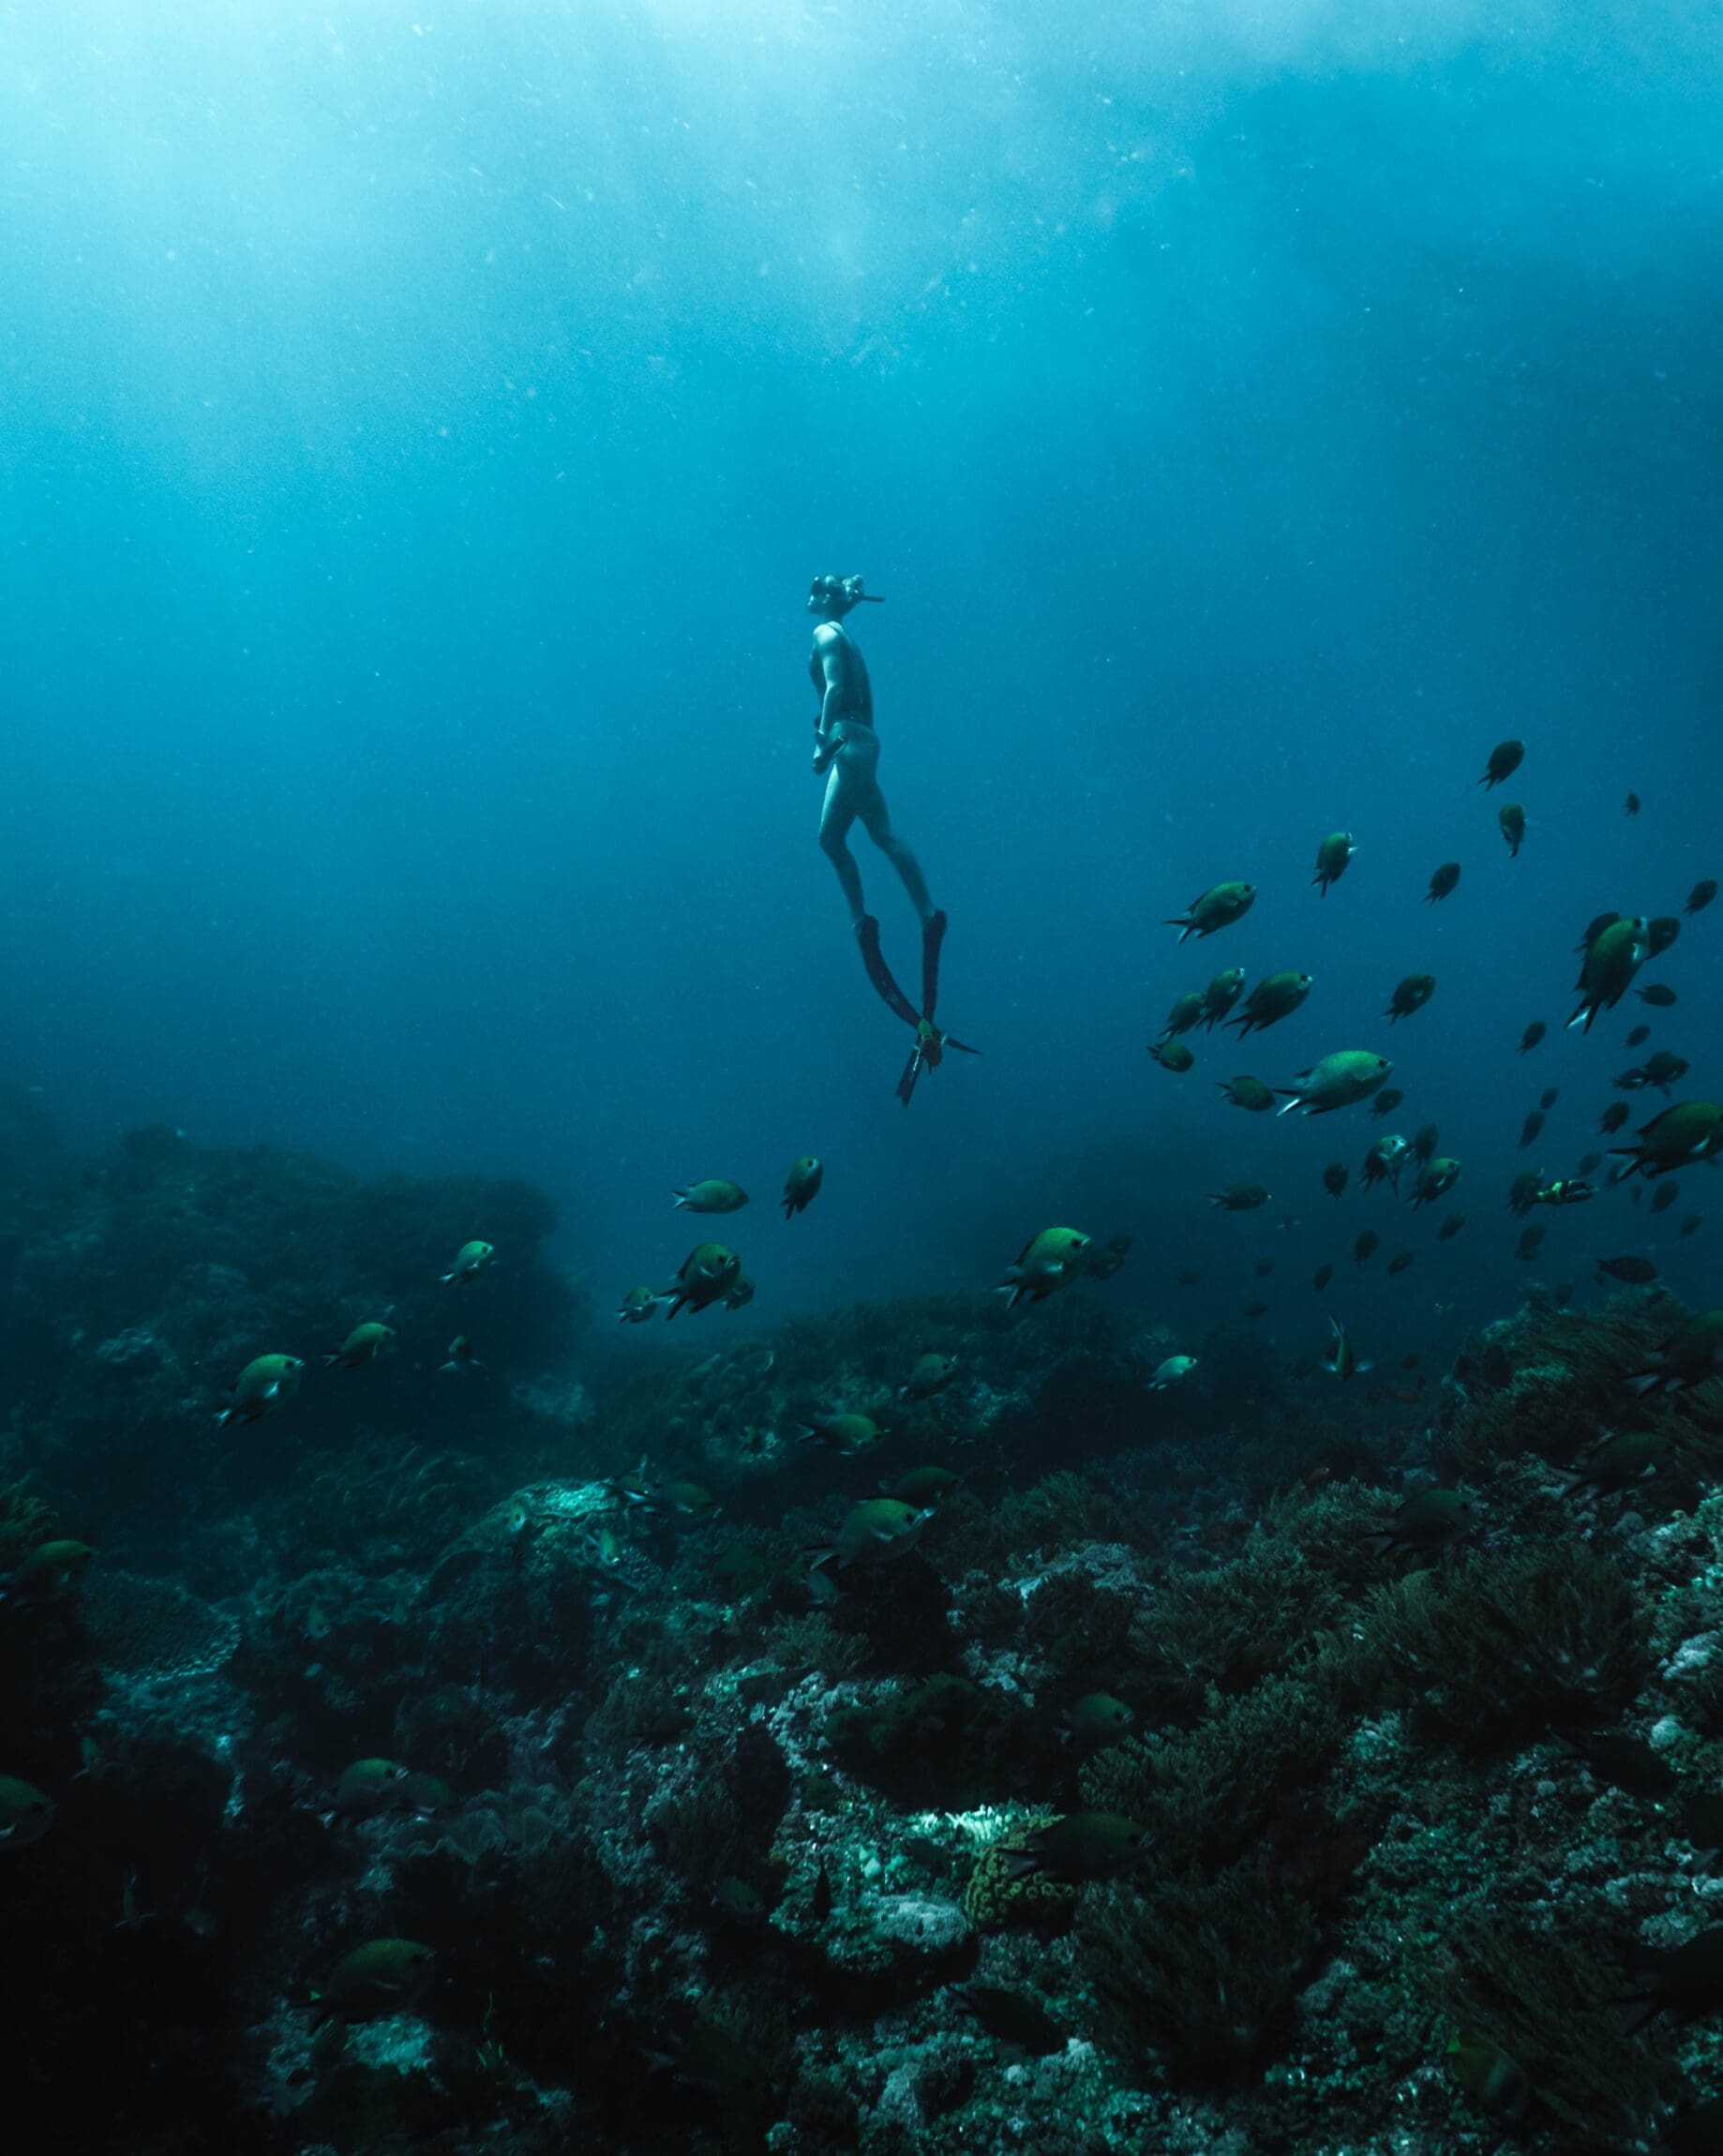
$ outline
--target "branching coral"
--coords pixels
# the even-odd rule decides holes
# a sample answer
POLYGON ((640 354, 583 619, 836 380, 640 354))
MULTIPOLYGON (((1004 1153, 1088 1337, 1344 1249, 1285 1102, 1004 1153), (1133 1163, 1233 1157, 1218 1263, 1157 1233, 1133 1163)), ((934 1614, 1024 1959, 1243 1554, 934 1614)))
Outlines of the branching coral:
POLYGON ((1646 1367, 1673 1325, 1676 1305, 1617 1297, 1602 1310, 1558 1310, 1547 1305, 1528 1305, 1511 1324, 1492 1327, 1488 1341, 1471 1350, 1461 1365, 1461 1385, 1448 1404, 1448 1445, 1461 1476, 1474 1481, 1486 1480, 1499 1462, 1530 1451, 1551 1462, 1567 1462, 1593 1435, 1633 1407, 1625 1373, 1646 1367))
POLYGON ((1077 1918, 1078 1967, 1097 2002, 1097 2030, 1128 2066, 1143 2067, 1152 2053, 1174 2079, 1206 2084, 1236 2076, 1272 2047, 1303 1969, 1315 1950, 1319 1930, 1311 1909, 1296 1896, 1281 1893, 1254 1867, 1239 1864, 1214 1877, 1167 1871, 1143 1885, 1130 1879, 1086 1893, 1077 1918))
POLYGON ((1450 1971, 1438 1984, 1437 2002, 1454 2022, 1485 2030, 1526 2073, 1540 2105, 1560 2123, 1562 2149, 1604 2156, 1650 2144, 1671 2090, 1672 2074, 1669 2052, 1656 2030, 1628 2039, 1610 2003, 1624 1989, 1620 1976, 1579 1940, 1506 1926, 1494 1912, 1470 1917, 1449 1936, 1450 1971))
POLYGON ((836 1709, 829 1721, 829 1738, 838 1762, 909 1804, 960 1808, 981 1799, 1001 1784, 1004 1758, 1019 1720, 1011 1701, 1001 1693, 986 1690, 964 1677, 939 1672, 914 1684, 888 1689, 865 1703, 836 1709))
POLYGON ((1190 1731, 1137 1737, 1101 1752, 1084 1767, 1081 1785, 1086 1804, 1129 1817, 1148 1829, 1158 1853, 1172 1865, 1223 1863, 1285 1824, 1327 1772, 1347 1727, 1341 1701, 1342 1664, 1324 1657, 1305 1676, 1269 1679, 1250 1695, 1229 1701, 1211 1694, 1207 1714, 1190 1731))
POLYGON ((1506 1556, 1480 1553, 1461 1559, 1448 1573, 1417 1573, 1378 1591, 1364 1612, 1364 1657, 1382 1673, 1389 1697, 1407 1707, 1423 1729, 1470 1751, 1522 1742, 1542 1729, 1584 1728, 1611 1715, 1631 1700, 1647 1673, 1646 1625, 1620 1566, 1583 1545, 1541 1546, 1506 1556))
POLYGON ((996 1562, 1066 1549, 1088 1541, 1119 1541, 1131 1539, 1131 1520, 1125 1507, 1101 1485, 1066 1471, 1047 1477, 1026 1490, 1007 1491, 994 1509, 986 1533, 988 1554, 996 1562))
POLYGON ((1143 1678, 1169 1709, 1197 1708, 1209 1685, 1224 1694, 1246 1690, 1269 1674, 1296 1667, 1313 1654, 1325 1630, 1338 1620, 1345 1604, 1337 1584, 1278 1537, 1258 1536, 1236 1558, 1209 1572, 1175 1577, 1145 1609, 1132 1625, 1131 1639, 1143 1678))
POLYGON ((1025 1645, 1041 1656, 1055 1679, 1069 1679, 1080 1672, 1100 1671, 1124 1657, 1130 1639, 1136 1602, 1127 1593, 1101 1585, 1080 1561, 1046 1570, 1026 1593, 1022 1605, 1022 1638, 1025 1645))

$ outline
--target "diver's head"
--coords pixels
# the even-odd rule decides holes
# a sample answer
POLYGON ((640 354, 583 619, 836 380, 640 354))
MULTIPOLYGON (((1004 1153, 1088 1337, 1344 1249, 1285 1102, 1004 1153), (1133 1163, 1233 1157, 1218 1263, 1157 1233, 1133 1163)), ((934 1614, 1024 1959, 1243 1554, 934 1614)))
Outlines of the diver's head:
POLYGON ((807 601, 807 611, 826 620, 838 620, 861 603, 884 603, 880 598, 865 593, 862 577, 856 576, 843 576, 826 574, 813 578, 807 601))

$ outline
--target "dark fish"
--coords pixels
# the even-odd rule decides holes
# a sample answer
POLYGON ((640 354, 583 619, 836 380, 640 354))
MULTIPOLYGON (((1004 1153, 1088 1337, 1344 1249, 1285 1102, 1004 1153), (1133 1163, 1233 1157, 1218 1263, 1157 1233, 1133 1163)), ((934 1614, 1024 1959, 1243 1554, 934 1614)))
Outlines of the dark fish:
POLYGON ((1599 1496, 1619 1492, 1654 1475, 1671 1445, 1668 1434, 1638 1430, 1611 1436, 1593 1448, 1577 1468, 1563 1474, 1564 1495, 1571 1496, 1582 1490, 1596 1491, 1599 1496))
POLYGON ((1398 1253, 1387 1265, 1386 1271, 1390 1277, 1396 1276, 1407 1269, 1414 1263, 1415 1253, 1409 1250, 1398 1253))
POLYGON ((1401 1365, 1401 1370, 1410 1370, 1416 1369, 1420 1361, 1420 1355, 1416 1351, 1412 1351, 1402 1357, 1401 1365))
POLYGON ((1524 756, 1524 742, 1517 738, 1499 742, 1490 754, 1485 772, 1477 783, 1487 789, 1491 789, 1509 776, 1520 767, 1524 756))
POLYGON ((998 1986, 972 1983, 955 1987, 953 1996, 987 2034, 1011 2047, 1041 2058, 1064 2049, 1068 2033, 1029 1996, 998 1986))
POLYGON ((1450 2076, 1485 2116, 1517 2124, 1528 2112, 1534 2092, 1523 2068, 1485 2031, 1472 2025, 1456 2029, 1448 2038, 1444 2059, 1450 2076))
POLYGON ((1355 1243, 1355 1264, 1360 1265, 1371 1256, 1379 1246, 1380 1238, 1374 1231, 1367 1229, 1359 1235, 1355 1243))
POLYGON ((1272 1257, 1265 1257, 1257 1261, 1254 1270, 1256 1278, 1263 1279, 1267 1277, 1272 1273, 1276 1260, 1272 1257))
POLYGON ((1605 1733, 1571 1740, 1572 1751, 1583 1760, 1597 1779, 1630 1795, 1646 1800, 1657 1800, 1674 1792, 1680 1780, 1667 1761, 1643 1740, 1625 1735, 1605 1733))
POLYGON ((1516 1247, 1515 1256, 1521 1260, 1530 1260, 1536 1257, 1541 1246, 1545 1231, 1541 1225, 1533 1225, 1523 1231, 1516 1247))
POLYGON ((1631 1048, 1640 1046, 1649 1039, 1651 1030, 1649 1025, 1641 1024, 1633 1028, 1626 1037, 1625 1044, 1631 1048))
POLYGON ((1381 1523, 1365 1538, 1371 1554, 1379 1556, 1397 1552, 1438 1550, 1451 1546, 1468 1534, 1477 1519, 1476 1507, 1456 1490, 1436 1488, 1425 1490, 1406 1499, 1389 1520, 1381 1523))
POLYGON ((1313 1276, 1313 1286, 1316 1292, 1321 1293, 1327 1286, 1333 1276, 1333 1267, 1331 1264, 1324 1262, 1316 1270, 1313 1276))
POLYGON ((1254 1319, 1266 1315, 1270 1305, 1260 1299, 1253 1299, 1243 1307, 1243 1315, 1248 1318, 1254 1319))
POLYGON ((1419 1129, 1412 1142, 1412 1152, 1420 1164, 1427 1164, 1434 1154, 1439 1139, 1439 1129, 1434 1123, 1429 1123, 1419 1129))
POLYGON ((1696 1787, 1689 1781, 1682 1789, 1679 1810, 1681 1832, 1698 1852, 1712 1858, 1723 1850, 1723 1791, 1696 1787))
POLYGON ((1652 917, 1647 925, 1647 938, 1649 956, 1655 958, 1675 942, 1681 932, 1681 921, 1677 916, 1652 917))
POLYGON ((1542 1184, 1541 1171, 1529 1169, 1516 1176, 1509 1188, 1507 1208, 1518 1217, 1524 1217, 1536 1202, 1536 1194, 1542 1184))
POLYGON ((1606 1277, 1628 1284, 1645 1285, 1657 1279, 1657 1269, 1649 1260, 1636 1255, 1629 1254, 1597 1261, 1596 1270, 1600 1280, 1606 1277))
POLYGON ((1175 1276, 1177 1284, 1188 1286, 1198 1284, 1201 1279, 1200 1271, 1189 1266, 1180 1266, 1175 1276))
POLYGON ((1498 814, 1499 826, 1510 852, 1510 857, 1516 859, 1525 837, 1526 822, 1523 807, 1517 802, 1503 804, 1498 814))
POLYGON ((1599 1128, 1604 1134, 1612 1134, 1620 1130, 1628 1119, 1631 1111, 1627 1102, 1611 1102, 1605 1110, 1600 1119, 1599 1128))
POLYGON ((1536 1047, 1546 1038, 1547 1026, 1544 1021, 1533 1021, 1525 1029, 1519 1046, 1519 1053, 1525 1054, 1536 1047))
POLYGON ((1348 1185, 1349 1170, 1345 1163, 1337 1161, 1329 1164, 1323 1170, 1322 1178, 1324 1190, 1338 1201, 1348 1185))
POLYGON ((1454 891, 1461 878, 1461 865, 1451 861, 1441 864, 1431 875, 1425 903, 1443 901, 1454 891))
POLYGON ((1716 879, 1704 879, 1695 885, 1687 899, 1685 909, 1688 915, 1696 914, 1709 906, 1716 897, 1719 887, 1716 879))
POLYGON ((1403 1100, 1404 1095, 1401 1089, 1390 1087, 1379 1092, 1371 1101, 1371 1112, 1374 1116, 1386 1116, 1399 1107, 1403 1100))
POLYGON ((1391 993, 1389 1004, 1383 1014, 1392 1023, 1401 1017, 1412 1015, 1429 1001, 1436 987, 1435 977, 1428 973, 1408 975, 1398 983, 1391 993))
POLYGON ((1649 1202, 1649 1210, 1654 1214, 1665 1211, 1676 1202, 1679 1186, 1673 1183, 1662 1183, 1654 1192, 1649 1202))
POLYGON ((1702 1223, 1703 1216, 1696 1210, 1686 1215, 1679 1226, 1678 1233, 1681 1236, 1688 1236, 1695 1233, 1702 1223))
POLYGON ((1670 1008, 1674 1006, 1678 1000, 1676 992, 1666 984, 1655 983, 1649 986, 1636 989, 1635 993, 1640 998, 1655 1008, 1670 1008))
POLYGON ((1590 1151, 1582 1156, 1575 1171, 1577 1176, 1582 1178, 1590 1176, 1595 1171, 1602 1165, 1603 1158, 1602 1154, 1596 1151, 1590 1151))
POLYGON ((1559 1098, 1559 1089, 1551 1085, 1540 1096, 1539 1104, 1540 1109, 1547 1111, 1553 1107, 1559 1098))
POLYGON ((1689 1067, 1687 1060, 1665 1049, 1654 1053, 1641 1068, 1647 1084, 1662 1090, 1668 1095, 1673 1083, 1685 1076, 1689 1067))
POLYGON ((809 1904, 810 1920, 817 1925, 823 1924, 831 1916, 833 1904, 832 1889, 826 1863, 822 1856, 819 1864, 809 1904))
POLYGON ((1519 1148, 1523 1149, 1534 1144, 1544 1128, 1545 1116, 1540 1111, 1534 1110, 1526 1115, 1518 1143, 1519 1148))
POLYGON ((1584 954, 1601 933, 1623 917, 1613 911, 1607 911, 1596 916, 1588 925, 1575 948, 1578 952, 1584 954))
POLYGON ((1624 808, 1625 814, 1630 816, 1637 816, 1641 812, 1641 803, 1638 793, 1630 790, 1625 798, 1624 808))
POLYGON ((1454 1212, 1445 1218, 1437 1232, 1437 1240, 1445 1241, 1454 1238, 1464 1225, 1465 1216, 1462 1212, 1454 1212))
POLYGON ((1068 1885, 1117 1877, 1134 1868, 1146 1853, 1149 1838, 1146 1830, 1120 1815, 1100 1810, 1073 1812, 1026 1833, 1023 1850, 1011 1858, 1011 1870, 1017 1878, 1038 1873, 1068 1885))
POLYGON ((1316 862, 1316 873, 1312 879, 1313 884, 1320 887, 1321 894, 1326 897, 1327 888, 1342 875, 1356 849, 1350 831, 1341 831, 1327 835, 1320 844, 1316 862))
POLYGON ((1493 1389, 1503 1389, 1513 1381, 1514 1364, 1508 1352, 1498 1342, 1491 1342, 1486 1346, 1481 1358, 1482 1374, 1493 1389))
POLYGON ((1574 1290, 1571 1282, 1560 1282, 1552 1292, 1552 1302, 1558 1310, 1565 1310, 1571 1301, 1574 1290))
POLYGON ((1701 2103, 1665 2126, 1661 2148, 1665 2156, 1714 2156, 1723 2146, 1723 2095, 1701 2103))
POLYGON ((1611 2003, 1639 2005, 1644 2010, 1637 2021, 1627 2025, 1626 2032, 1631 2034, 1665 2012, 1680 2024, 1714 2012, 1723 2004, 1723 1924, 1701 1932, 1674 1949, 1637 1948, 1631 1956, 1641 1987, 1611 2003))
POLYGON ((1641 1397, 1656 1392, 1687 1390, 1706 1383, 1717 1374, 1719 1351, 1723 1349, 1723 1309, 1714 1309, 1686 1319, 1663 1344, 1655 1364, 1643 1370, 1627 1373, 1627 1380, 1641 1397))

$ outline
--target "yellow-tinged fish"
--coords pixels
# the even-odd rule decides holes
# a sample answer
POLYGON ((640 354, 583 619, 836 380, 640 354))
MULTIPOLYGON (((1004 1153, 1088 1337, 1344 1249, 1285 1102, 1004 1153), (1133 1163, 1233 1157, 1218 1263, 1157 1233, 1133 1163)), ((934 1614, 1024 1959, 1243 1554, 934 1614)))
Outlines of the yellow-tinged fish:
POLYGON ((96 1552, 90 1546, 70 1538, 56 1538, 36 1546, 11 1573, 0 1576, 0 1600, 19 1604, 59 1601, 74 1595, 96 1552))
POLYGON ((302 1358, 281 1354, 269 1354, 255 1358, 243 1369, 232 1389, 232 1403, 218 1415, 217 1427, 224 1427, 232 1422, 251 1423, 295 1393, 305 1366, 302 1358))
POLYGON ((494 1245, 479 1239, 465 1242, 457 1252, 450 1269, 440 1277, 444 1284, 463 1284, 469 1282, 494 1261, 494 1245))
POLYGON ((741 1209, 749 1202, 747 1192, 735 1183, 725 1178, 706 1178, 673 1192, 674 1203, 677 1208, 703 1214, 725 1214, 741 1209))
POLYGON ((0 1774, 0 1851, 20 1849, 41 1838, 54 1823, 55 1808, 52 1800, 30 1783, 9 1775, 0 1774))
POLYGON ((782 1201, 787 1220, 804 1210, 817 1193, 823 1179, 823 1163, 817 1157, 804 1155, 793 1163, 787 1179, 782 1201))
POLYGON ((697 1245, 683 1262, 676 1280, 659 1298, 669 1301, 668 1319, 673 1319, 683 1307, 698 1311, 727 1299, 740 1275, 741 1262, 738 1252, 723 1245, 712 1242, 697 1245))
POLYGON ((436 1957, 430 1947, 400 1937, 371 1939, 351 1951, 337 1962, 323 1988, 311 1992, 309 2002, 319 2023, 327 2018, 352 2024, 382 2018, 412 2010, 434 1974, 436 1957))
POLYGON ((1039 1301, 1069 1285, 1086 1272, 1086 1254, 1093 1239, 1078 1231, 1061 1226, 1041 1231, 1026 1243, 998 1291, 1008 1296, 1008 1308, 1014 1309, 1021 1300, 1039 1301))
POLYGON ((395 1348, 397 1337, 394 1328, 380 1322, 372 1321, 356 1325, 339 1347, 324 1354, 323 1361, 326 1366, 352 1370, 376 1360, 395 1348))

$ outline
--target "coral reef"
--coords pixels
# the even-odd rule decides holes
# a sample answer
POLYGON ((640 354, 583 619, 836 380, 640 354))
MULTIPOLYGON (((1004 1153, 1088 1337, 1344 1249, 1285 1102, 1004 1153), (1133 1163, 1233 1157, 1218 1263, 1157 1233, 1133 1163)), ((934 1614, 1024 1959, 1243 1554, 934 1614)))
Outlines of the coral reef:
POLYGON ((1622 2008, 1651 1954, 1700 1936, 1723 1894, 1723 1497, 1708 1488, 1723 1421, 1705 1390, 1639 1408, 1623 1384, 1671 1311, 1644 1295, 1582 1315, 1536 1299, 1470 1344, 1413 1434, 1343 1403, 1310 1416, 1252 1348, 1199 1400, 1147 1390, 1166 1336, 1118 1326, 1093 1283, 1013 1318, 980 1296, 862 1307, 626 1372, 536 1251, 546 1208, 513 1186, 363 1184, 282 1155, 199 1152, 149 1132, 102 1165, 34 1184, 9 1249, 21 1388, 0 1486, 0 1770, 52 1798, 49 1830, 1 1856, 17 1953, 0 1961, 0 2003, 25 2108, 108 2066, 61 2145, 117 2156, 230 2148, 535 2156, 557 2149, 947 2156, 977 2151, 1479 2156, 1507 2136, 1531 2156, 1639 2156, 1717 2084, 1722 1994, 1686 2019, 1622 2008), (293 1400, 222 1435, 214 1412, 247 1355, 332 1343, 381 1310, 404 1345, 371 1368, 308 1370, 293 1400), (857 1501, 908 1475, 932 1512, 911 1549, 877 1565, 809 1568, 857 1501), (422 1943, 429 1981, 377 2018, 311 2010, 344 1957, 371 1939, 422 1943), (1655 1478, 1580 1502, 1557 1474, 1626 1426, 1667 1435, 1655 1478), (1376 1532, 1410 1497, 1459 1480, 1466 1533, 1421 1547, 1376 1532), (506 1299, 490 1270, 451 1292, 436 1275, 478 1226, 515 1255, 506 1299), (798 1423, 847 1413, 880 1426, 861 1452, 795 1443, 798 1423), (441 1370, 454 1291, 487 1370, 441 1370), (922 1402, 897 1393, 921 1353, 954 1355, 952 1381, 922 1402), (1505 2059, 1493 2082, 1454 2061, 1505 2059))

